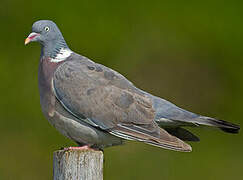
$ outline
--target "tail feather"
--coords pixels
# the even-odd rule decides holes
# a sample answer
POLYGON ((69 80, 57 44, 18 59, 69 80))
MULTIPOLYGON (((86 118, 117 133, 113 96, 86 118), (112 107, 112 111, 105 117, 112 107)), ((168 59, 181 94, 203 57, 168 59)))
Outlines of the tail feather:
POLYGON ((220 129, 225 132, 229 133, 233 133, 235 134, 239 132, 240 128, 240 126, 226 121, 214 119, 214 118, 207 117, 201 116, 203 117, 199 117, 198 120, 194 123, 196 123, 200 125, 204 125, 209 126, 216 127, 220 129))
POLYGON ((171 103, 170 102, 155 96, 150 95, 153 102, 153 106, 156 112, 156 115, 155 120, 158 125, 165 128, 166 127, 171 127, 192 126, 197 126, 202 125, 216 127, 227 133, 238 133, 241 127, 232 123, 221 120, 218 120, 213 118, 202 116, 199 115, 188 111, 181 108, 171 103))

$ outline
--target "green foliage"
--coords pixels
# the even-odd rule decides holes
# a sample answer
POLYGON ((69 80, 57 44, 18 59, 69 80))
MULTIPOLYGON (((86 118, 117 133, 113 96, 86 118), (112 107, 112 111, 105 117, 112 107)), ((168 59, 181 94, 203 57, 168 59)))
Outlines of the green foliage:
MULTIPOLYGON (((0 179, 36 180, 51 179, 52 173, 52 152, 60 147, 74 145, 71 141, 65 138, 54 129, 43 116, 40 108, 37 81, 37 70, 40 51, 39 45, 33 44, 24 47, 24 40, 29 33, 33 22, 40 19, 51 19, 57 23, 71 49, 96 61, 119 71, 141 88, 154 94, 165 98, 182 107, 195 112, 242 124, 243 79, 242 70, 243 64, 242 53, 243 31, 243 22, 242 1, 158 1, 154 0, 150 1, 115 1, 110 0, 100 1, 96 0, 68 1, 33 1, 1 0, 0 15, 1 24, 0 28, 1 40, 0 47, 1 51, 0 62, 1 95, 0 110, 1 117, 0 134, 0 179)), ((193 153, 181 153, 164 150, 139 143, 128 143, 124 146, 115 147, 105 150, 105 179, 127 180, 132 179, 222 179, 240 179, 243 175, 242 171, 243 153, 242 133, 235 135, 224 134, 219 131, 202 129, 194 129, 195 134, 200 134, 201 143, 192 143, 193 153)))

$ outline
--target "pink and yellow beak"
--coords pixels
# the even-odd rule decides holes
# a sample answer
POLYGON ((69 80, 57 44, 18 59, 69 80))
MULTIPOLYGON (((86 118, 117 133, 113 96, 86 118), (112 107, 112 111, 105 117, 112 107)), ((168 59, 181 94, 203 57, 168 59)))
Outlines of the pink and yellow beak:
POLYGON ((26 45, 32 41, 35 41, 35 38, 40 35, 40 34, 33 32, 29 34, 29 35, 25 40, 25 45, 26 45))

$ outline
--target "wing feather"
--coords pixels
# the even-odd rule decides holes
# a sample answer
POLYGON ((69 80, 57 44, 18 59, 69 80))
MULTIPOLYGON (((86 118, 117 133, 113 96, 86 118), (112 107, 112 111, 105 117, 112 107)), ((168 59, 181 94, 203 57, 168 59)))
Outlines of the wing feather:
POLYGON ((114 135, 125 139, 141 141, 152 145, 179 151, 190 151, 191 147, 182 141, 166 132, 166 131, 158 127, 154 120, 155 118, 155 111, 153 107, 152 101, 149 95, 136 87, 124 77, 118 73, 102 65, 95 63, 84 57, 73 54, 72 55, 71 59, 60 65, 55 71, 53 79, 53 90, 57 98, 67 111, 91 125, 102 129, 114 135))

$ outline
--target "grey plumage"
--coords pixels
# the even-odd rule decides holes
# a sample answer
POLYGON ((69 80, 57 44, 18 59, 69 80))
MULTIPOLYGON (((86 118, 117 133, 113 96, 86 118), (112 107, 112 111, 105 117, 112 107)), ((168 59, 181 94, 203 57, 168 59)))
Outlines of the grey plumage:
POLYGON ((63 48, 69 49, 69 48, 60 31, 54 22, 47 20, 42 20, 35 22, 32 27, 32 32, 38 33, 42 35, 37 37, 36 41, 40 42, 42 46, 41 55, 41 57, 48 57, 55 58, 60 49, 63 48))
POLYGON ((35 36, 32 35, 28 41, 40 41, 42 46, 42 51, 39 69, 39 86, 42 109, 45 115, 52 125, 58 129, 63 134, 76 142, 80 145, 89 145, 93 147, 101 148, 121 144, 123 139, 140 141, 149 144, 168 149, 180 151, 191 151, 191 146, 181 140, 190 141, 198 141, 200 139, 182 127, 185 126, 198 126, 202 125, 218 127, 227 132, 234 133, 238 132, 239 126, 223 121, 198 115, 182 109, 163 99, 154 96, 137 88, 123 76, 117 72, 100 64, 95 63, 87 58, 70 51, 61 33, 55 24, 50 21, 39 21, 33 24, 32 30, 35 36), (59 56, 63 56, 62 52, 67 53, 68 57, 57 59, 59 56), (44 31, 47 26, 49 28, 48 32, 44 31))
POLYGON ((231 133, 238 133, 238 132, 240 128, 239 126, 222 120, 218 120, 210 117, 203 116, 190 112, 178 107, 175 105, 165 100, 158 97, 152 96, 150 97, 153 99, 153 103, 155 110, 156 108, 156 117, 155 119, 158 124, 162 126, 198 126, 202 125, 207 126, 217 127, 226 132, 231 133))

